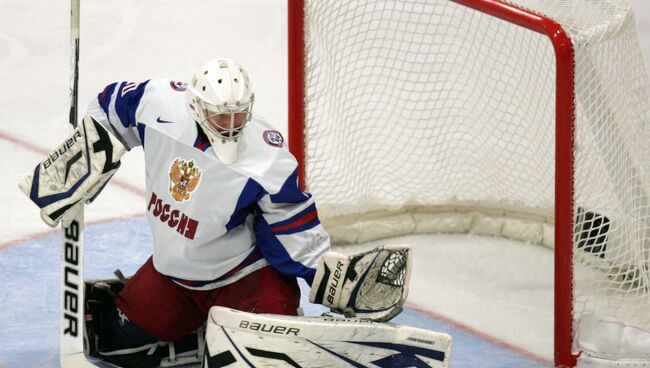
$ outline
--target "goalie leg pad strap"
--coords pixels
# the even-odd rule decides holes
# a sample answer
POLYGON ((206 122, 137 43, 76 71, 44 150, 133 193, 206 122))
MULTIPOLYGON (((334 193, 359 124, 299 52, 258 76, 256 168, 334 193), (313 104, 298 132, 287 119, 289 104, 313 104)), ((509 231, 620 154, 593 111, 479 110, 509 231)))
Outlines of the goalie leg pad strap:
POLYGON ((95 197, 120 166, 120 158, 126 151, 126 147, 108 130, 88 114, 68 138, 44 160, 36 166, 32 175, 27 176, 23 182, 19 184, 20 189, 41 209, 41 216, 44 222, 50 226, 55 227, 66 212, 95 197))

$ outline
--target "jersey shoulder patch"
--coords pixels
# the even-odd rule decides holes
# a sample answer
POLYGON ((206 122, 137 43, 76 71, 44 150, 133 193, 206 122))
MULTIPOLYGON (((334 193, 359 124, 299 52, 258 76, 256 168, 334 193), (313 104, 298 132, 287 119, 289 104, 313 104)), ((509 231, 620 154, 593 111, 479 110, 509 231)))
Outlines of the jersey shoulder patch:
POLYGON ((284 141, 284 139, 282 135, 279 131, 275 130, 265 130, 263 133, 263 137, 265 142, 270 145, 274 147, 279 147, 279 148, 283 147, 284 141))
POLYGON ((172 89, 179 92, 183 92, 187 90, 187 83, 178 81, 173 81, 172 79, 169 84, 172 89))

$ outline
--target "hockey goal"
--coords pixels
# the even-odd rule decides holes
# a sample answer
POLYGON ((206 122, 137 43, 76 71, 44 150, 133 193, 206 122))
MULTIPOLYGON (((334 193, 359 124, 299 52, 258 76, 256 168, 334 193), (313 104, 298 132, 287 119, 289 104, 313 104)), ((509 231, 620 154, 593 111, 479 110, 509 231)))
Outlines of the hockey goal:
POLYGON ((636 36, 633 13, 624 1, 560 0, 490 0, 328 1, 290 0, 289 5, 289 114, 290 148, 301 163, 301 181, 318 201, 320 218, 337 243, 352 243, 419 232, 466 233, 500 236, 555 248, 555 353, 557 366, 574 366, 579 352, 583 354, 578 364, 621 360, 650 362, 650 355, 629 339, 626 326, 650 332, 649 222, 650 218, 650 116, 648 82, 636 36), (625 344, 611 337, 612 325, 617 327, 625 344), (585 350, 585 343, 604 340, 608 343, 585 350))

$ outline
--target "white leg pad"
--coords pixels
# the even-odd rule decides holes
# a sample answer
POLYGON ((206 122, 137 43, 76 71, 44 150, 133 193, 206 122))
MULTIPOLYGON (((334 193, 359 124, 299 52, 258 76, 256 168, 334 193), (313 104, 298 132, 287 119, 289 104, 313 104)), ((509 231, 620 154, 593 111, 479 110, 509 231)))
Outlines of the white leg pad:
POLYGON ((357 319, 343 319, 328 317, 300 317, 252 314, 221 307, 213 307, 210 311, 207 325, 206 340, 206 349, 203 361, 203 367, 211 368, 220 367, 273 367, 277 366, 312 367, 390 367, 394 366, 449 367, 451 347, 451 337, 446 334, 390 323, 381 323, 357 319))

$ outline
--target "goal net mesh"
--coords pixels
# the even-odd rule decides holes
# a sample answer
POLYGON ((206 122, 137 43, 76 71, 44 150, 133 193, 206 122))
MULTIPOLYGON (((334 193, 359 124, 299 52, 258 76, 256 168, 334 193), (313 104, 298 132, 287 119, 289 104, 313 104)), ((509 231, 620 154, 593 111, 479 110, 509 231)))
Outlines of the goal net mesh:
MULTIPOLYGON (((356 242, 384 236, 433 231, 498 235, 553 246, 555 159, 555 110, 556 66, 553 46, 547 36, 449 1, 312 1, 306 3, 306 93, 305 164, 307 189, 316 197, 322 222, 332 232, 335 242, 356 242)), ((575 54, 575 146, 561 148, 574 153, 574 316, 592 313, 612 316, 650 330, 649 213, 650 118, 648 80, 639 50, 632 11, 621 1, 564 1, 518 0, 513 3, 557 21, 571 38, 575 54)))

